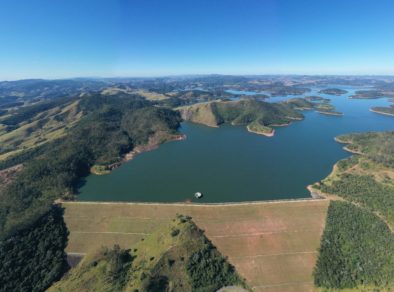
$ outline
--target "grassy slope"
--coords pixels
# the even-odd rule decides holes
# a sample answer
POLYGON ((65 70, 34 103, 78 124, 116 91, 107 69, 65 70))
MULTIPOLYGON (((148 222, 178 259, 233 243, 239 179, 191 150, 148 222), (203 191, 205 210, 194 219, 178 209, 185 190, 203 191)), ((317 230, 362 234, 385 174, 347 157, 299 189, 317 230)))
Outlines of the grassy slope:
POLYGON ((134 92, 134 93, 142 96, 149 100, 161 100, 168 99, 169 97, 163 94, 152 91, 149 91, 141 89, 134 92))
POLYGON ((53 140, 63 137, 65 134, 65 129, 74 126, 81 118, 83 114, 78 108, 78 101, 74 101, 66 104, 63 106, 57 106, 37 114, 29 120, 18 123, 13 130, 7 132, 3 130, 0 135, 0 142, 1 146, 0 151, 0 160, 3 160, 11 156, 16 155, 22 151, 28 150, 44 144, 53 140))
POLYGON ((111 260, 106 257, 108 250, 103 250, 87 257, 62 280, 54 285, 49 291, 111 291, 115 290, 121 291, 163 291, 167 287, 174 291, 213 291, 225 285, 245 285, 234 269, 209 242, 202 232, 188 217, 179 216, 168 226, 162 227, 132 247, 131 252, 131 265, 123 265, 124 271, 118 273, 124 275, 122 281, 117 281, 110 275, 113 270, 111 260), (204 252, 209 256, 204 257, 204 252))
POLYGON ((116 86, 111 86, 113 87, 108 87, 104 89, 101 93, 105 95, 115 95, 120 93, 131 94, 136 94, 145 98, 148 100, 156 101, 159 100, 164 100, 169 98, 169 96, 153 91, 150 91, 142 89, 135 90, 128 87, 122 88, 120 88, 116 86))
POLYGON ((179 107, 178 110, 179 110, 181 114, 183 119, 189 121, 202 124, 213 127, 217 127, 219 123, 213 109, 213 102, 208 102, 206 103, 201 103, 188 106, 179 107))

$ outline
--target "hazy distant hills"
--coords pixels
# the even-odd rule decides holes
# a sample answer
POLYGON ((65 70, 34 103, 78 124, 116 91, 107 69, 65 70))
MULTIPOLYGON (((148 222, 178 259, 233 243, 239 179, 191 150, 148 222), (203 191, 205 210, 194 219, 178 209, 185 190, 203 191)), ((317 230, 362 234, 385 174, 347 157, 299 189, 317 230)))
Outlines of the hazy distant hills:
POLYGON ((360 85, 373 87, 386 91, 394 90, 394 81, 393 77, 387 76, 319 76, 283 75, 247 76, 219 75, 215 74, 213 75, 194 75, 142 78, 81 78, 52 80, 38 79, 29 79, 13 81, 4 81, 0 82, 0 107, 4 107, 11 103, 28 101, 32 99, 36 100, 41 99, 51 99, 59 97, 79 94, 90 91, 100 91, 107 87, 116 86, 128 86, 135 89, 140 88, 158 91, 161 93, 182 89, 195 89, 224 90, 230 88, 237 88, 243 90, 264 90, 270 92, 274 95, 281 94, 300 94, 304 93, 308 90, 308 86, 319 85, 339 84, 346 85, 360 85))
POLYGON ((4 107, 9 103, 25 101, 32 99, 36 100, 41 99, 51 99, 59 97, 73 95, 92 90, 98 90, 108 85, 108 82, 86 79, 58 80, 28 79, 27 80, 11 81, 6 81, 0 82, 0 106, 4 107))

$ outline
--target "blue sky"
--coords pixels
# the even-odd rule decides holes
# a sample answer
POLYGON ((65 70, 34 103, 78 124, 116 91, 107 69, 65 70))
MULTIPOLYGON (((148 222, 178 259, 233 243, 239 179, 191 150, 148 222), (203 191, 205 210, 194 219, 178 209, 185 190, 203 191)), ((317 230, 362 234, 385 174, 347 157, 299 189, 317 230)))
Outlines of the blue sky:
POLYGON ((84 76, 153 76, 187 74, 361 74, 394 74, 394 1, 389 0, 193 0, 25 0, 0 0, 0 81, 24 78, 58 78, 84 76))

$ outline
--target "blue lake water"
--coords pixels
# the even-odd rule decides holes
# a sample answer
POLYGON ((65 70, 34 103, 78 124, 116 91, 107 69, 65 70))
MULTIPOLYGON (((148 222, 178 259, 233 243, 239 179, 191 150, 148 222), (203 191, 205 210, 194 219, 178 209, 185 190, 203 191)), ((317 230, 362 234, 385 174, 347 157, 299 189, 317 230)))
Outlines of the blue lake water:
MULTIPOLYGON (((193 194, 199 190, 205 196, 198 202, 230 202, 298 198, 310 197, 306 186, 322 179, 329 174, 334 163, 350 154, 342 150, 342 146, 334 141, 334 137, 341 134, 356 132, 394 130, 394 118, 373 113, 368 110, 373 106, 385 106, 389 104, 388 99, 366 100, 347 99, 357 88, 346 88, 350 93, 341 96, 319 95, 330 99, 337 110, 345 114, 341 117, 324 115, 311 111, 304 111, 305 120, 293 123, 287 127, 277 127, 275 136, 270 138, 247 132, 244 127, 226 125, 219 128, 214 128, 188 123, 183 123, 181 131, 188 136, 186 140, 167 143, 155 150, 141 154, 131 161, 114 170, 111 174, 102 176, 91 175, 87 178, 86 183, 80 190, 79 200, 112 201, 140 201, 163 202, 195 201, 193 194)), ((309 95, 315 95, 320 88, 315 88, 309 95)), ((290 97, 277 97, 284 99, 290 97)))

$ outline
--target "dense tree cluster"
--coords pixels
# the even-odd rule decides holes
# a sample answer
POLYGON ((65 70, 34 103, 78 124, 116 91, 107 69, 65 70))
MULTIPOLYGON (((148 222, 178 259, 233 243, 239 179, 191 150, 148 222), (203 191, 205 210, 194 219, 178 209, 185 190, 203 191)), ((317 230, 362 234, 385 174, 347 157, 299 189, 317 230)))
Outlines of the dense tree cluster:
POLYGON ((346 202, 332 201, 329 207, 326 224, 321 243, 320 252, 314 273, 315 283, 319 287, 339 289, 340 288, 385 287, 392 287, 394 283, 394 237, 388 227, 379 217, 368 211, 346 202))
POLYGON ((326 193, 337 194, 352 202, 361 203, 366 208, 372 211, 376 211, 385 217, 390 222, 394 225, 394 188, 377 182, 377 181, 370 176, 366 175, 360 175, 344 173, 340 175, 340 179, 333 181, 331 185, 325 184, 321 185, 321 190, 326 193))
POLYGON ((227 262, 220 254, 212 244, 208 242, 202 249, 192 254, 188 260, 186 267, 189 277, 190 277, 193 290, 204 291, 215 291, 223 287, 233 285, 242 284, 242 281, 236 273, 234 267, 227 262))
POLYGON ((37 220, 30 227, 16 233, 7 239, 0 242, 0 291, 43 291, 47 288, 65 272, 68 268, 66 260, 66 255, 64 251, 67 241, 68 232, 62 217, 62 211, 59 207, 53 206, 49 211, 37 220))
POLYGON ((132 264, 133 258, 130 254, 130 250, 123 249, 118 245, 114 245, 113 249, 104 248, 100 252, 100 256, 96 257, 96 259, 88 265, 97 265, 99 260, 105 260, 108 264, 106 270, 105 269, 106 280, 110 283, 115 287, 122 287, 126 284, 127 276, 129 270, 132 264))
POLYGON ((213 109, 212 109, 218 121, 218 124, 225 123, 229 123, 241 125, 242 124, 248 124, 256 121, 262 125, 281 124, 285 124, 290 122, 294 119, 302 119, 304 115, 293 109, 292 105, 281 103, 269 103, 252 100, 242 100, 236 103, 225 103, 217 102, 212 104, 213 109))

